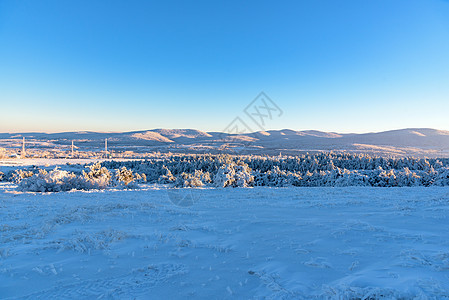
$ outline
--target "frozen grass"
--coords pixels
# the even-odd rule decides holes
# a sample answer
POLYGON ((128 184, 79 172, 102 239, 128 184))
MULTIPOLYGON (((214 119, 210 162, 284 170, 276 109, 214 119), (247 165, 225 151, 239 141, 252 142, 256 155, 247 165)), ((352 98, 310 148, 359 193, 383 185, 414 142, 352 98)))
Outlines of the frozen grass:
POLYGON ((173 205, 164 186, 155 186, 140 190, 113 190, 82 192, 42 193, 17 193, 12 184, 1 184, 0 192, 0 299, 109 299, 188 298, 231 299, 299 299, 303 298, 358 299, 396 298, 443 299, 449 296, 449 188, 436 187, 418 188, 300 188, 172 189, 171 193, 190 193, 193 205, 186 207, 173 205))

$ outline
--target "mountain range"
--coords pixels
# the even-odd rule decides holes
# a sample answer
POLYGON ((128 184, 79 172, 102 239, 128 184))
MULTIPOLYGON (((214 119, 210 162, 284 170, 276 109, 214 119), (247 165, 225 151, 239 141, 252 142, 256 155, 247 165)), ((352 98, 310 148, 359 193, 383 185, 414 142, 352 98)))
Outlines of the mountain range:
POLYGON ((89 131, 75 132, 47 133, 32 132, 26 133, 0 133, 0 147, 19 147, 24 136, 29 147, 33 147, 41 149, 50 149, 54 148, 65 149, 73 142, 79 150, 103 150, 104 140, 108 138, 108 150, 144 152, 153 151, 179 153, 227 153, 276 155, 280 153, 292 155, 308 152, 325 151, 339 151, 363 153, 391 156, 408 156, 449 157, 449 131, 426 128, 410 128, 383 132, 354 134, 345 134, 312 130, 297 131, 288 129, 263 131, 250 133, 234 134, 218 132, 205 132, 193 129, 158 129, 128 132, 93 132, 89 131))

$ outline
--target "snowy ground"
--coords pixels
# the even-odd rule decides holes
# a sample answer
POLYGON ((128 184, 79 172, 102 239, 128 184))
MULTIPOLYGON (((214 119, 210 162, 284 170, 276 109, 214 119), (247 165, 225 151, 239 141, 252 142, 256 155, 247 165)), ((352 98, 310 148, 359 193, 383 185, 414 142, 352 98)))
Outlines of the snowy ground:
POLYGON ((118 158, 110 159, 59 159, 37 158, 26 158, 24 159, 0 159, 0 168, 7 169, 4 167, 14 167, 37 166, 64 166, 68 164, 83 164, 81 165, 105 161, 136 161, 140 159, 125 159, 127 158, 122 159, 118 158))
POLYGON ((73 192, 46 194, 16 193, 8 183, 0 186, 0 299, 38 299, 67 298, 80 299, 137 298, 174 299, 178 298, 241 299, 361 298, 365 299, 390 298, 447 299, 449 294, 449 188, 272 188, 191 190, 195 203, 189 207, 177 206, 171 201, 165 188, 152 187, 138 191, 73 192))

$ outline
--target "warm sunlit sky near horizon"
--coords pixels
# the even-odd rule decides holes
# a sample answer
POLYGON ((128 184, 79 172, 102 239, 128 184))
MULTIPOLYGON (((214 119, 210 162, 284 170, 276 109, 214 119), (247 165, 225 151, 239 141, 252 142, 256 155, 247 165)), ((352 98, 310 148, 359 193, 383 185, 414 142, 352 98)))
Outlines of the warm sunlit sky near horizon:
POLYGON ((48 132, 90 130, 97 131, 125 131, 158 128, 193 128, 206 131, 221 131, 237 116, 244 116, 243 109, 261 91, 265 91, 284 112, 282 116, 267 122, 266 129, 310 129, 341 132, 364 132, 413 127, 427 127, 449 130, 449 0, 312 1, 30 1, 2 0, 0 6, 0 132, 44 131, 48 132))

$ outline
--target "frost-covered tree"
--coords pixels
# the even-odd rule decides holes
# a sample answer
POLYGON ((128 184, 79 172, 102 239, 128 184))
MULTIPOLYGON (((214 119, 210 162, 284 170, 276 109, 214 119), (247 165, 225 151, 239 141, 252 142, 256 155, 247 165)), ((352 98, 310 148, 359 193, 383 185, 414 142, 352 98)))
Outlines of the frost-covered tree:
POLYGON ((91 165, 86 166, 87 172, 83 170, 82 173, 87 185, 90 185, 90 189, 91 188, 103 189, 110 185, 112 176, 111 172, 106 168, 102 167, 100 163, 96 163, 91 165))
POLYGON ((196 176, 196 174, 187 173, 183 172, 177 178, 175 184, 178 187, 200 187, 204 186, 204 184, 199 176, 196 176))
POLYGON ((252 172, 248 165, 242 162, 238 161, 237 163, 232 162, 222 165, 215 176, 213 181, 214 181, 215 186, 220 187, 247 187, 253 184, 254 178, 251 173, 252 172))
POLYGON ((162 166, 163 171, 164 173, 159 177, 158 182, 162 184, 167 184, 172 183, 176 181, 176 179, 173 175, 171 171, 165 166, 162 166))
POLYGON ((442 168, 438 175, 436 176, 434 184, 438 186, 449 186, 449 168, 445 167, 447 168, 442 168))
POLYGON ((113 185, 117 187, 130 188, 137 188, 139 183, 143 183, 146 182, 146 176, 145 174, 141 174, 135 173, 131 170, 123 166, 123 167, 120 168, 115 170, 115 177, 113 182, 114 184, 113 185))

